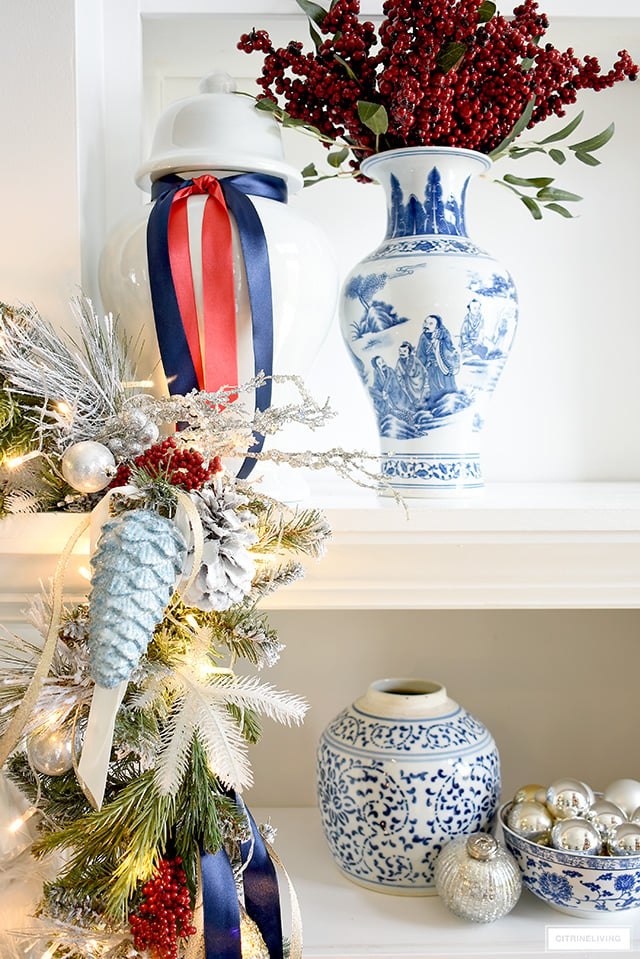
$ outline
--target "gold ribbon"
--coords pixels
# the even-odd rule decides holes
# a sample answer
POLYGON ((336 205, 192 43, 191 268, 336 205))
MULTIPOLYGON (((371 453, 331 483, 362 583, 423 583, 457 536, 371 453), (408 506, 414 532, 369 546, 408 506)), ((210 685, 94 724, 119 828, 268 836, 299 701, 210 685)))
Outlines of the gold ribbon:
POLYGON ((89 528, 90 516, 86 516, 78 526, 67 543, 59 559, 53 579, 53 589, 51 619, 40 659, 22 701, 16 710, 9 725, 0 742, 0 769, 4 765, 9 756, 20 740, 27 722, 41 693, 42 684, 48 673, 54 657, 63 605, 63 596, 64 578, 72 552, 83 533, 89 528))

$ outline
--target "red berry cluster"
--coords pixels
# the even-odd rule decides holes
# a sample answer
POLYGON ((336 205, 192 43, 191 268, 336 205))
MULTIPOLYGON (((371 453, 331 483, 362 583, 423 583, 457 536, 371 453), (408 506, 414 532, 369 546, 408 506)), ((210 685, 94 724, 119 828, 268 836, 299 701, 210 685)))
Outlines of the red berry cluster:
POLYGON ((354 152, 359 159, 374 151, 414 145, 453 145, 490 153, 509 133, 533 97, 535 105, 529 128, 553 114, 563 117, 566 105, 574 103, 580 89, 602 90, 627 77, 635 80, 639 69, 624 49, 610 71, 603 73, 596 57, 577 58, 571 48, 564 52, 541 42, 548 26, 547 16, 538 12, 537 0, 523 0, 509 20, 497 13, 490 17, 482 0, 384 0, 384 19, 376 36, 373 24, 359 20, 359 0, 337 0, 318 27, 324 38, 314 53, 304 53, 300 43, 294 42, 275 50, 266 31, 257 29, 241 37, 238 47, 246 52, 260 51, 265 56, 260 80, 264 96, 278 102, 293 117, 315 127, 332 140, 342 137, 355 144, 354 152), (388 131, 378 139, 359 117, 358 100, 385 106, 389 121, 388 131))
POLYGON ((181 866, 182 860, 178 857, 174 860, 161 860, 154 878, 145 884, 142 890, 144 899, 138 909, 138 913, 130 915, 130 926, 136 949, 141 951, 149 949, 152 959, 178 959, 178 938, 186 939, 198 931, 192 924, 193 918, 185 874, 181 866))
POLYGON ((203 457, 198 451, 178 446, 173 437, 169 437, 161 443, 152 446, 134 459, 133 464, 127 463, 120 464, 110 485, 113 488, 124 485, 128 482, 135 467, 142 468, 152 476, 164 476, 174 485, 188 491, 199 489, 216 473, 221 469, 220 457, 214 457, 206 467, 203 457))

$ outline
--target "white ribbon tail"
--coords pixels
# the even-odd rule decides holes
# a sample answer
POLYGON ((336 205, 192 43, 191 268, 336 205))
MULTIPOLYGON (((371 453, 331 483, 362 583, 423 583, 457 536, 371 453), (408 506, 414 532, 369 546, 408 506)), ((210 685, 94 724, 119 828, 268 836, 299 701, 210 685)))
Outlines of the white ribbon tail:
POLYGON ((84 740, 81 757, 77 767, 76 774, 82 790, 94 809, 99 810, 103 802, 114 731, 115 719, 128 686, 128 679, 111 689, 95 685, 84 740))

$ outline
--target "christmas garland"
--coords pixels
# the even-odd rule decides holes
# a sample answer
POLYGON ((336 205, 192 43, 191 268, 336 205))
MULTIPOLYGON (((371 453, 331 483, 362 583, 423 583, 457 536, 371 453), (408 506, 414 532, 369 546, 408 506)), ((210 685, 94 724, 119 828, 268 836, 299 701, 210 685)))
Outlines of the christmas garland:
MULTIPOLYGON (((232 463, 243 461, 257 431, 267 437, 292 421, 314 428, 325 422, 330 411, 315 404, 297 380, 298 402, 250 415, 233 396, 255 389, 260 377, 239 389, 158 399, 145 390, 112 317, 97 317, 86 299, 74 303, 79 341, 58 333, 32 309, 0 308, 1 505, 3 513, 52 509, 83 512, 80 530, 90 525, 95 543, 89 601, 68 607, 62 601, 64 557, 50 590, 33 602, 28 619, 43 638, 43 648, 15 635, 0 636, 0 653, 5 665, 0 694, 0 748, 7 775, 29 803, 18 829, 32 830, 23 848, 42 861, 46 874, 32 936, 48 959, 112 959, 284 955, 277 901, 263 902, 255 891, 264 879, 278 900, 268 827, 256 828, 241 796, 252 783, 248 749, 260 739, 262 715, 286 724, 302 722, 305 702, 262 681, 256 673, 277 662, 283 646, 258 605, 263 596, 303 576, 302 557, 320 557, 330 534, 324 515, 315 509, 292 509, 234 478, 232 463), (227 942, 235 916, 239 919, 242 941, 227 942), (237 671, 242 659, 254 670, 249 676, 237 671)), ((359 455, 341 451, 285 453, 266 449, 258 457, 316 468, 330 467, 361 482, 378 482, 363 467, 359 455)))

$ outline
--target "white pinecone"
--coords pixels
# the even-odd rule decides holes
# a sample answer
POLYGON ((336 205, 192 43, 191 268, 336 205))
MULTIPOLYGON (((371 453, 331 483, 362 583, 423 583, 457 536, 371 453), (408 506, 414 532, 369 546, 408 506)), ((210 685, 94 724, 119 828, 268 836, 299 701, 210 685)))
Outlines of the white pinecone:
POLYGON ((249 510, 243 509, 248 500, 228 486, 217 492, 210 488, 190 494, 201 518, 204 535, 204 545, 202 562, 194 583, 185 595, 184 601, 203 610, 223 611, 242 601, 250 590, 256 569, 255 560, 249 550, 257 541, 258 537, 252 527, 256 519, 249 510))

